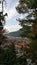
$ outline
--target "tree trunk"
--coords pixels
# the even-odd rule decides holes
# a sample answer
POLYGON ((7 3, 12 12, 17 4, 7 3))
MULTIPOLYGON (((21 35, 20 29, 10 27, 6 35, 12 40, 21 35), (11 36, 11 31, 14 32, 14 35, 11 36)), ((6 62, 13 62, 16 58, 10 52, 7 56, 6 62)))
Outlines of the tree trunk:
POLYGON ((33 23, 32 28, 32 35, 33 33, 36 37, 37 35, 37 11, 35 11, 36 18, 35 19, 35 23, 33 23))

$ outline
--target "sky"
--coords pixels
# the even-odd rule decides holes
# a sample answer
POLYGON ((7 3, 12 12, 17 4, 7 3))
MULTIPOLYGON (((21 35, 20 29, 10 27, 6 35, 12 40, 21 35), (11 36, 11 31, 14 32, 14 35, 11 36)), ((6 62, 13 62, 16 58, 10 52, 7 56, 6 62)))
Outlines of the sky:
POLYGON ((19 24, 19 22, 15 19, 21 18, 25 18, 28 14, 29 13, 23 14, 23 15, 18 13, 15 7, 20 3, 18 1, 20 0, 6 0, 6 9, 4 10, 5 14, 7 12, 8 13, 8 17, 6 19, 6 23, 4 28, 6 28, 9 32, 13 32, 19 30, 21 28, 22 28, 19 24))
MULTIPOLYGON (((4 14, 7 13, 9 15, 4 19, 6 19, 6 23, 4 27, 4 29, 7 29, 7 31, 12 32, 19 30, 21 28, 22 28, 19 24, 19 22, 15 19, 21 18, 21 19, 26 17, 26 15, 27 17, 29 13, 23 14, 19 14, 16 9, 15 7, 19 4, 18 0, 5 0, 6 2, 4 4, 5 8, 4 6, 4 14)), ((1 4, 0 7, 1 8, 1 4)), ((0 0, 1 1, 3 0, 0 0)), ((1 10, 3 9, 0 9, 1 10)), ((31 12, 30 11, 30 13, 31 13, 31 12)))
POLYGON ((6 0, 6 4, 4 9, 4 13, 6 13, 7 11, 8 15, 6 18, 6 23, 4 27, 6 29, 10 32, 13 32, 18 30, 22 27, 19 25, 19 23, 16 19, 20 16, 17 12, 15 7, 18 5, 18 0, 6 0))
MULTIPOLYGON (((12 32, 19 30, 21 28, 22 28, 19 24, 19 22, 15 19, 19 18, 23 18, 27 16, 27 14, 24 15, 23 13, 23 15, 18 13, 15 7, 19 4, 18 0, 5 0, 6 2, 4 4, 5 8, 4 6, 4 14, 7 13, 8 15, 6 18, 6 23, 4 27, 4 29, 7 29, 7 31, 12 32)), ((2 1, 3 0, 1 0, 1 1, 2 1)))

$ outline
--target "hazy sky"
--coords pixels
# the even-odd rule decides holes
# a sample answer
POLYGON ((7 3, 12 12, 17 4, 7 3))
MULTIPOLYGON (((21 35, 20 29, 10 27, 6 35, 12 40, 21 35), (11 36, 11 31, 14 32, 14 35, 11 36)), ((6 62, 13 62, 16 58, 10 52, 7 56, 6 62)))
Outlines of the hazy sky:
POLYGON ((18 21, 15 20, 19 17, 19 15, 16 10, 15 8, 18 4, 18 0, 6 0, 6 7, 5 12, 9 13, 8 14, 8 17, 6 17, 6 21, 5 28, 8 29, 9 32, 14 31, 15 31, 19 30, 21 26, 20 26, 18 21))

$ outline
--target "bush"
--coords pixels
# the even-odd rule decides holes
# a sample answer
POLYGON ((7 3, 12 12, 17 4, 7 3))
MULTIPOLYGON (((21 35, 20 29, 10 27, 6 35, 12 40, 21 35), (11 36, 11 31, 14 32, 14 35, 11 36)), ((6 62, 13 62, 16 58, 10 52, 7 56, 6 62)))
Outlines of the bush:
POLYGON ((13 51, 11 47, 5 50, 1 49, 0 56, 0 65, 14 65, 15 59, 16 59, 16 55, 13 51))

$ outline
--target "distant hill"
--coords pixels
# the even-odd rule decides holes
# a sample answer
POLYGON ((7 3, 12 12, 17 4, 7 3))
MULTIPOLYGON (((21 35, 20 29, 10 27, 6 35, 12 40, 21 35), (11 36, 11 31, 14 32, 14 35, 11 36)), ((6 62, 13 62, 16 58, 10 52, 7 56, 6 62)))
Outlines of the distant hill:
POLYGON ((20 37, 21 30, 18 30, 18 31, 7 33, 9 34, 4 34, 7 36, 19 37, 20 37))

